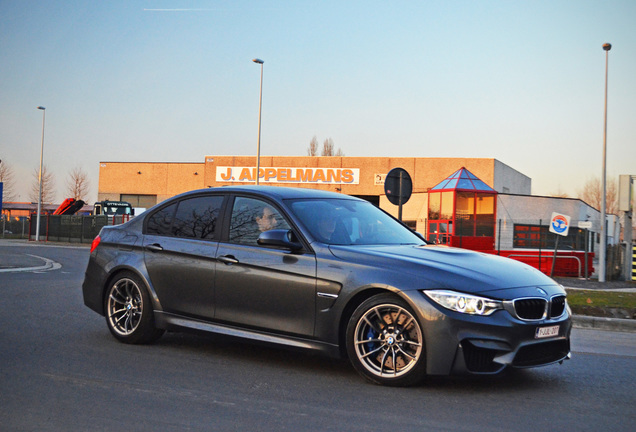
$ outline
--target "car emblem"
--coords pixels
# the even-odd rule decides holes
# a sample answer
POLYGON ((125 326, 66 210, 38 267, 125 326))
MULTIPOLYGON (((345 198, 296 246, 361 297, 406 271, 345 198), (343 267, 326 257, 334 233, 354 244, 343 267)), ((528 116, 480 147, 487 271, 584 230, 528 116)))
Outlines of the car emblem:
POLYGON ((547 296, 547 292, 546 291, 542 289, 537 287, 537 291, 544 296, 547 296))

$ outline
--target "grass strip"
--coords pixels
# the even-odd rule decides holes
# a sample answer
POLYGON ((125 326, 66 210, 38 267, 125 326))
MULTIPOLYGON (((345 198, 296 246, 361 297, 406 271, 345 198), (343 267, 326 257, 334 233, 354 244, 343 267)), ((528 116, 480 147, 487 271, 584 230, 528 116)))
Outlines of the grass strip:
POLYGON ((630 292, 623 292, 599 290, 591 290, 569 289, 567 290, 567 299, 568 303, 571 307, 576 306, 592 306, 618 308, 632 309, 636 308, 636 293, 630 292))

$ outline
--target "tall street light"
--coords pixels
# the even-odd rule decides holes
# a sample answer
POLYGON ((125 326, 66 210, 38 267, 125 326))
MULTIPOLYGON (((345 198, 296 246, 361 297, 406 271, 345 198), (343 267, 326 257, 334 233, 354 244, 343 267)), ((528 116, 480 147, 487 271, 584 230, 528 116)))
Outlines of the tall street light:
POLYGON ((256 181, 256 185, 259 185, 260 160, 260 150, 261 128, 261 120, 262 98, 263 76, 263 67, 264 61, 257 58, 252 60, 255 63, 260 64, 261 68, 260 86, 259 107, 258 133, 257 148, 257 158, 256 181))
POLYGON ((602 176, 601 216, 601 232, 599 258, 599 282, 605 282, 606 276, 606 253, 607 243, 606 214, 606 153, 607 131, 607 106, 608 84, 608 55, 612 45, 609 43, 603 44, 603 49, 606 53, 605 82, 604 124, 603 149, 602 176))
POLYGON ((42 110, 43 114, 42 126, 42 130, 41 151, 40 155, 39 178, 39 189, 38 202, 36 224, 36 236, 35 241, 39 241, 40 222, 42 202, 42 179, 43 157, 44 136, 45 120, 45 110, 46 108, 42 106, 38 106, 37 109, 42 110))

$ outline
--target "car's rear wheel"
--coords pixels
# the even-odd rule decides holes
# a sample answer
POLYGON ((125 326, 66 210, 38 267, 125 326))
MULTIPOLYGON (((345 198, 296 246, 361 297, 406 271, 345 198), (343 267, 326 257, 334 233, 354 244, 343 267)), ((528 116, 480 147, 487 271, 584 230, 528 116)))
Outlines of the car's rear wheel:
POLYGON ((143 282, 136 274, 125 272, 116 276, 110 283, 105 300, 106 321, 109 329, 115 338, 125 343, 140 344, 153 342, 163 334, 163 330, 156 329, 154 322, 153 310, 147 290, 143 282))
POLYGON ((426 372, 425 346, 421 324, 411 309, 404 301, 390 294, 382 294, 369 298, 356 309, 348 323, 346 339, 348 355, 355 369, 363 376, 372 382, 385 385, 404 386, 413 385, 421 381, 426 372))

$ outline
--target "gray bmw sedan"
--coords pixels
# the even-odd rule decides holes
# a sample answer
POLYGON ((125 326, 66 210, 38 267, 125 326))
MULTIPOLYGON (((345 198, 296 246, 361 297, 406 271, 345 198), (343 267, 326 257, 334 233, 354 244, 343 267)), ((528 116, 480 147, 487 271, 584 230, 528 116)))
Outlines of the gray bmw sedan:
POLYGON ((428 245, 418 234, 372 204, 358 198, 318 190, 268 186, 203 189, 182 194, 161 203, 123 225, 104 227, 93 242, 83 285, 84 304, 104 317, 111 334, 123 343, 151 343, 167 331, 206 331, 298 348, 317 350, 333 356, 347 356, 360 375, 375 383, 400 386, 417 384, 425 375, 445 375, 457 373, 494 374, 508 367, 525 368, 560 362, 570 356, 571 315, 563 288, 536 269, 511 259, 449 247, 428 245))

